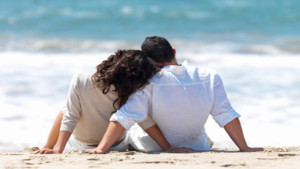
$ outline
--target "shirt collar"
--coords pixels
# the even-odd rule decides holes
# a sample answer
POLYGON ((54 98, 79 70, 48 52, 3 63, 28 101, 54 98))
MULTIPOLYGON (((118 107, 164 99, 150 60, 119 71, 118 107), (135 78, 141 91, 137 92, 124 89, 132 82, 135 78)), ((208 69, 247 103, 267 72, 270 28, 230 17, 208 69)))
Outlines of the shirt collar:
POLYGON ((187 69, 186 66, 187 68, 188 64, 186 60, 181 64, 177 65, 167 65, 163 67, 163 69, 169 72, 176 73, 176 74, 180 74, 184 73, 187 69))

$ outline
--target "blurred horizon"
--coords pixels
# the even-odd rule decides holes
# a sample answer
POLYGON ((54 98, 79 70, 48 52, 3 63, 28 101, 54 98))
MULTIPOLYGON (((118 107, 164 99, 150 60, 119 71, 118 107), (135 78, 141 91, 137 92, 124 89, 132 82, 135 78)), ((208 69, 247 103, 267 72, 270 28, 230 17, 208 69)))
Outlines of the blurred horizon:
POLYGON ((39 0, 17 1, 9 1, 1 0, 0 5, 0 51, 54 52, 89 52, 121 48, 138 47, 145 37, 155 35, 162 36, 172 41, 178 42, 176 46, 189 48, 191 43, 185 46, 186 42, 193 42, 196 49, 208 46, 219 46, 228 45, 232 52, 253 53, 283 53, 300 54, 300 12, 298 8, 300 1, 296 0, 275 1, 246 0, 240 1, 236 0, 196 1, 185 2, 180 0, 152 1, 143 1, 135 0, 127 1, 119 0, 107 2, 94 0, 88 1, 76 0, 53 1, 39 0))

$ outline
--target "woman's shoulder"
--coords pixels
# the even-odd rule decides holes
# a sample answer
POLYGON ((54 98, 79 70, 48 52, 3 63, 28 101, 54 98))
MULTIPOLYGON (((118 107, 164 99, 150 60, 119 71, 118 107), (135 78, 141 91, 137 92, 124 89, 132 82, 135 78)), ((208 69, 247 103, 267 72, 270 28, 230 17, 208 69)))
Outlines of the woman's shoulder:
POLYGON ((92 78, 91 74, 87 73, 77 73, 73 75, 71 85, 72 83, 75 87, 76 85, 76 88, 80 89, 88 87, 90 88, 93 85, 92 78))

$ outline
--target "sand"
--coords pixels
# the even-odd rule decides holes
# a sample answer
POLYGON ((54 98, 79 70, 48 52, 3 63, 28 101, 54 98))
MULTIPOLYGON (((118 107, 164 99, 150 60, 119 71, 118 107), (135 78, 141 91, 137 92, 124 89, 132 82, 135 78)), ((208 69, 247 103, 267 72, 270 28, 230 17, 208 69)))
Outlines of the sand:
POLYGON ((113 169, 177 169, 208 168, 212 169, 227 168, 233 168, 270 169, 280 168, 289 169, 300 169, 300 147, 292 147, 278 148, 266 147, 264 152, 241 153, 236 150, 215 150, 208 152, 186 153, 182 154, 170 153, 145 153, 133 151, 121 152, 111 152, 107 154, 90 154, 83 150, 70 151, 62 154, 41 154, 37 155, 33 153, 34 148, 28 148, 21 152, 4 152, 0 153, 0 168, 10 169, 13 168, 43 168, 47 169, 58 168, 62 168, 66 169, 71 168, 90 168, 113 169))

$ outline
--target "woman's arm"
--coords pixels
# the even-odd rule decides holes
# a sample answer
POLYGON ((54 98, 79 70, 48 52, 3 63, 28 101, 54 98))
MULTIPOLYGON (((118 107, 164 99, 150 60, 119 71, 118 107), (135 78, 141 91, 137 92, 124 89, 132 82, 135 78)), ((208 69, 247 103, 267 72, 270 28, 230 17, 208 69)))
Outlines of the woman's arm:
POLYGON ((46 144, 43 147, 43 148, 35 152, 37 154, 42 154, 46 151, 45 150, 53 149, 57 142, 59 135, 60 131, 61 123, 63 117, 63 113, 61 111, 57 116, 52 127, 48 136, 46 144))
POLYGON ((171 146, 167 140, 166 140, 161 131, 157 125, 153 125, 153 126, 148 128, 145 130, 152 139, 160 146, 163 151, 167 151, 171 149, 171 146))
POLYGON ((57 143, 54 148, 53 150, 54 151, 49 153, 62 153, 72 133, 73 132, 65 131, 60 131, 57 143))
POLYGON ((50 149, 54 148, 55 145, 58 139, 61 125, 61 122, 63 117, 63 113, 61 111, 57 116, 54 123, 48 136, 47 142, 44 147, 45 148, 50 148, 50 149))
POLYGON ((168 151, 171 147, 171 146, 167 140, 166 140, 157 124, 155 122, 149 114, 148 114, 147 118, 140 123, 137 124, 155 141, 160 147, 163 151, 168 151))
POLYGON ((173 148, 171 146, 164 136, 163 135, 161 131, 157 125, 154 125, 145 130, 152 139, 161 147, 163 151, 173 153, 187 153, 196 152, 193 149, 185 147, 173 148))
POLYGON ((54 148, 52 149, 48 148, 44 148, 38 152, 34 153, 37 154, 58 154, 62 153, 72 133, 68 131, 60 131, 59 135, 58 140, 54 148))

